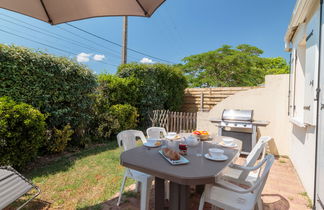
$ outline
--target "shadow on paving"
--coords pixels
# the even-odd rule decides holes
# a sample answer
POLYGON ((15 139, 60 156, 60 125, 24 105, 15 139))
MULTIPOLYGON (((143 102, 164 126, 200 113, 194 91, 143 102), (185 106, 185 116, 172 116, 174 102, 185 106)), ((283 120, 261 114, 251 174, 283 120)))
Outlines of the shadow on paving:
POLYGON ((264 210, 285 210, 290 208, 290 206, 289 202, 286 198, 279 194, 262 194, 262 198, 264 201, 265 197, 268 201, 269 199, 272 201, 268 202, 263 202, 263 204, 264 210))
MULTIPOLYGON (((102 203, 91 206, 89 206, 82 208, 78 208, 78 210, 94 210, 98 209, 107 210, 140 210, 140 194, 133 191, 128 191, 123 194, 123 198, 121 203, 118 208, 116 205, 118 198, 118 194, 109 200, 102 203)), ((290 208, 288 200, 279 194, 263 194, 261 198, 267 198, 267 200, 271 199, 271 201, 266 203, 263 202, 263 206, 264 210, 286 210, 290 208)), ((199 205, 201 194, 197 193, 192 193, 190 198, 191 202, 190 210, 197 210, 199 205)), ((154 191, 152 189, 150 199, 150 209, 153 210, 154 208, 154 191)), ((206 202, 203 210, 211 210, 212 206, 206 202)), ((168 202, 166 200, 166 206, 168 206, 168 202)))

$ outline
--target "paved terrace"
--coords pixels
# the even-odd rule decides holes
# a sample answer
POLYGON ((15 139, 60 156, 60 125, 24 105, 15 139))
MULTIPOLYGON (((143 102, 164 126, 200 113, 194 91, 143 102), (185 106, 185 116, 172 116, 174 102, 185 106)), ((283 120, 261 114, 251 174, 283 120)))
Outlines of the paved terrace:
MULTIPOLYGON (((289 209, 294 210, 301 210, 310 209, 310 201, 302 185, 299 180, 298 176, 292 164, 289 159, 285 158, 277 158, 272 168, 268 179, 262 194, 262 198, 264 207, 264 210, 285 210, 289 209)), ((139 201, 140 197, 139 194, 134 193, 130 192, 136 187, 133 185, 124 191, 129 191, 123 197, 123 201, 118 208, 116 205, 118 194, 106 202, 101 205, 102 209, 109 210, 139 210, 139 201)), ((198 207, 200 196, 198 193, 192 193, 192 200, 194 201, 191 209, 194 210, 198 209, 198 207)), ((154 190, 152 190, 150 205, 151 209, 153 209, 154 203, 154 190)), ((205 204, 204 209, 211 209, 209 205, 205 204)), ((245 159, 240 158, 239 163, 245 159)))

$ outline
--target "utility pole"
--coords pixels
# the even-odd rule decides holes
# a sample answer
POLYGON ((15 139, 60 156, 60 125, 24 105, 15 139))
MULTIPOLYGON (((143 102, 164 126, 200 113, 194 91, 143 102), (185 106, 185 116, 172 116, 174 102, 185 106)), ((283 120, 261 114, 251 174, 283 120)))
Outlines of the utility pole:
POLYGON ((127 62, 127 42, 128 26, 128 18, 129 17, 125 16, 123 18, 123 39, 122 46, 123 44, 122 50, 122 54, 121 56, 122 60, 122 64, 126 64, 127 62))

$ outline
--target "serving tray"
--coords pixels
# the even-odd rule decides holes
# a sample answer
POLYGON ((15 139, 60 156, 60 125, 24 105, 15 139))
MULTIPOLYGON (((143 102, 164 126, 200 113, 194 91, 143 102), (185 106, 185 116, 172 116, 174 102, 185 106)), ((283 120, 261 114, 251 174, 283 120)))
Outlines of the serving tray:
POLYGON ((162 150, 159 150, 159 153, 172 165, 177 165, 188 164, 190 161, 181 155, 180 154, 180 159, 178 160, 172 160, 167 157, 164 155, 162 150))

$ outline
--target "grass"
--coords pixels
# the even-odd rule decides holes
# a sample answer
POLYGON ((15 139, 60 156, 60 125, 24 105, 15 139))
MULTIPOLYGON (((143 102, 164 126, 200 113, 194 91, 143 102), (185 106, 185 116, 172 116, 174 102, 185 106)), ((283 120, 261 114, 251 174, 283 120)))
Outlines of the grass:
POLYGON ((286 163, 286 161, 282 159, 280 159, 279 162, 282 163, 286 163))
POLYGON ((300 192, 302 193, 297 193, 300 195, 304 197, 307 201, 307 205, 305 205, 309 208, 313 208, 312 200, 310 198, 307 193, 308 192, 300 192))
MULTIPOLYGON (((73 154, 68 156, 64 156, 55 161, 44 166, 33 169, 25 175, 35 183, 42 191, 42 192, 36 201, 27 206, 27 209, 39 209, 41 205, 38 202, 43 202, 50 203, 50 209, 101 209, 101 203, 106 201, 119 191, 119 190, 124 172, 124 168, 120 165, 119 161, 120 151, 115 142, 109 142, 111 143, 90 148, 73 154)), ((128 178, 127 187, 134 182, 128 178)))

